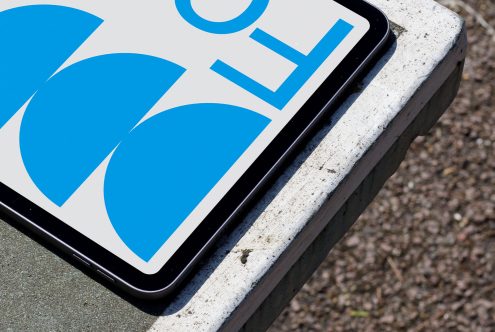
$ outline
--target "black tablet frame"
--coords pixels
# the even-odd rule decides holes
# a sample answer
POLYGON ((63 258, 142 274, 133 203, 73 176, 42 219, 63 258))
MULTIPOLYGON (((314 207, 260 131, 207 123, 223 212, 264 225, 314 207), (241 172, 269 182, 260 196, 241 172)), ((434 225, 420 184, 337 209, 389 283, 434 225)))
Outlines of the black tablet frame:
POLYGON ((221 201, 195 230, 157 274, 149 275, 143 273, 20 195, 0 182, 0 209, 41 235, 61 249, 83 261, 92 269, 104 274, 117 285, 136 296, 147 298, 158 298, 166 295, 173 291, 208 248, 219 236, 222 230, 234 220, 240 220, 236 216, 246 204, 270 177, 288 154, 323 115, 329 116, 334 102, 384 44, 390 31, 388 20, 379 10, 362 0, 334 0, 338 3, 364 17, 370 22, 371 28, 367 33, 281 132, 221 201))

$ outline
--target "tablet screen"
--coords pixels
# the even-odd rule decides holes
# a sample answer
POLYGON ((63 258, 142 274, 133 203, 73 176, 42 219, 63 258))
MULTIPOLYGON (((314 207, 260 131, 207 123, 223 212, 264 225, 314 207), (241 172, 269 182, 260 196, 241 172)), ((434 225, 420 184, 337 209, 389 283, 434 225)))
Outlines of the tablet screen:
POLYGON ((370 29, 369 21, 334 1, 324 0, 303 1, 299 0, 178 0, 174 1, 86 0, 5 0, 0 3, 0 31, 7 32, 0 35, 0 151, 0 182, 144 273, 157 273, 191 234, 370 29))

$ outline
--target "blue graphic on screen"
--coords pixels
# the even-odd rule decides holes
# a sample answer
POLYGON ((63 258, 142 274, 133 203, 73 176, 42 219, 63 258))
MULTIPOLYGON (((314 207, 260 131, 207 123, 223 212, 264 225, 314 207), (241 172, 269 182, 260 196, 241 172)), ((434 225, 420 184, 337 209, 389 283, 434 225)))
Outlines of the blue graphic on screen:
POLYGON ((21 126, 20 143, 23 161, 30 176, 39 189, 51 200, 59 206, 63 205, 98 166, 180 77, 185 71, 182 67, 165 60, 145 55, 133 54, 113 54, 91 58, 75 64, 67 68, 48 81, 44 87, 37 93, 28 107, 21 126))
POLYGON ((234 164, 237 160, 267 126, 270 120, 257 113, 236 106, 213 104, 197 104, 177 108, 160 113, 135 129, 117 149, 110 163, 105 180, 105 201, 109 217, 116 231, 129 248, 145 261, 149 261, 153 256, 193 210, 234 164))
MULTIPOLYGON (((107 54, 86 59, 58 71, 74 52, 99 28, 103 21, 94 15, 72 8, 48 5, 32 5, 0 12, 0 31, 9 31, 0 35, 0 129, 32 98, 22 119, 19 138, 21 156, 27 172, 38 189, 55 205, 62 207, 109 155, 110 161, 105 176, 103 192, 105 205, 109 219, 119 237, 138 257, 148 262, 269 125, 271 120, 254 111, 231 105, 206 103, 183 106, 162 112, 140 123, 146 115, 167 93, 186 72, 186 68, 164 59, 144 54, 125 53, 107 54)), ((295 64, 296 69, 275 92, 218 59, 209 69, 281 111, 354 28, 348 23, 340 19, 307 56, 257 27, 248 40, 262 45, 295 64)), ((236 33, 250 26, 261 17, 267 8, 270 0, 254 0, 241 15, 227 22, 212 22, 201 17, 193 9, 190 0, 175 0, 178 12, 190 24, 207 33, 220 34, 236 33)))
POLYGON ((101 19, 82 11, 66 7, 46 5, 20 7, 0 13, 0 67, 0 129, 4 126, 7 122, 71 55, 98 27, 102 23, 101 19))
POLYGON ((223 22, 216 22, 207 20, 196 13, 192 5, 192 0, 177 0, 175 1, 177 9, 183 18, 191 25, 205 32, 217 34, 231 34, 243 30, 255 22, 263 15, 269 4, 269 0, 253 0, 247 9, 239 16, 231 20, 223 22))
POLYGON ((311 54, 305 55, 283 42, 260 29, 256 29, 250 36, 255 41, 297 65, 297 67, 288 79, 275 91, 271 90, 220 60, 214 63, 211 69, 222 76, 255 95, 280 110, 284 108, 323 63, 345 39, 353 29, 353 26, 344 20, 338 20, 337 22, 310 53, 311 54))

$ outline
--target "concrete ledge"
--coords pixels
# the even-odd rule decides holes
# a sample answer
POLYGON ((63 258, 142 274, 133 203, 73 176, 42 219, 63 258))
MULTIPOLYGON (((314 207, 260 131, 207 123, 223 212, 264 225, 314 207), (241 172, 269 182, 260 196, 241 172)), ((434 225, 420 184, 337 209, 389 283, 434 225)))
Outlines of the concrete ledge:
POLYGON ((245 330, 259 330, 266 327, 314 269, 323 256, 313 256, 313 250, 326 241, 325 254, 352 223, 403 158, 405 150, 419 130, 412 126, 417 118, 421 125, 429 128, 451 102, 457 90, 460 64, 465 57, 466 35, 462 19, 431 0, 418 0, 412 7, 409 1, 370 1, 383 10, 396 25, 397 43, 364 81, 365 90, 350 97, 271 190, 246 219, 244 225, 230 236, 212 259, 211 263, 219 262, 216 270, 205 273, 206 279, 198 275, 182 294, 187 294, 189 289, 197 292, 186 301, 178 299, 153 326, 154 331, 192 329, 235 331, 245 325, 245 330), (371 173, 379 163, 392 166, 377 173, 371 173), (421 110, 429 112, 427 117, 418 118, 421 110), (298 259, 314 258, 297 266, 298 259), (425 106, 429 104, 438 106, 435 112, 425 106), (343 223, 339 211, 348 213, 343 223), (386 154, 395 146, 399 146, 391 156, 386 154), (314 241, 322 233, 321 241, 314 241), (331 227, 324 231, 331 220, 331 227), (364 181, 371 175, 372 180, 364 181), (357 190, 363 184, 362 191, 357 190))
POLYGON ((341 208, 324 229, 311 244, 250 318, 242 328, 243 331, 258 331, 267 329, 289 302, 297 293, 323 261, 334 246, 345 234, 366 208, 373 200, 390 176, 394 174, 404 159, 411 144, 417 136, 425 134, 437 121, 453 100, 459 87, 463 66, 463 61, 456 68, 439 90, 432 98, 405 132, 388 151, 383 158, 371 171, 357 189, 341 208))
POLYGON ((141 303, 113 292, 6 223, 0 222, 0 309, 0 330, 134 330, 177 331, 248 330, 261 330, 267 327, 359 215, 403 158, 411 141, 432 126, 454 97, 466 49, 466 36, 462 19, 431 0, 369 0, 384 11, 395 24, 397 42, 365 79, 361 90, 349 97, 340 108, 247 216, 240 226, 222 240, 215 252, 203 264, 197 273, 171 303, 141 303))

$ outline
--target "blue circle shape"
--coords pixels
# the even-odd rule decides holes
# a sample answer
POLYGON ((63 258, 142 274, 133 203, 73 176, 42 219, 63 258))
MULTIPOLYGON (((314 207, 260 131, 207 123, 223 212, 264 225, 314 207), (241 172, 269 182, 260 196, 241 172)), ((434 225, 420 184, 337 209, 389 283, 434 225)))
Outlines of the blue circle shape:
POLYGON ((111 158, 105 177, 104 190, 105 204, 109 218, 116 232, 122 240, 138 257, 148 262, 220 180, 266 127, 271 120, 255 112, 236 106, 220 104, 194 104, 171 109, 155 115, 132 130, 128 137, 122 141, 111 158))
POLYGON ((269 0, 253 0, 247 9, 237 17, 231 20, 223 22, 216 22, 207 20, 196 13, 192 6, 191 0, 176 0, 176 6, 181 16, 189 23, 195 27, 206 32, 216 34, 231 34, 242 30, 250 26, 262 16, 266 9, 269 3, 269 0))

